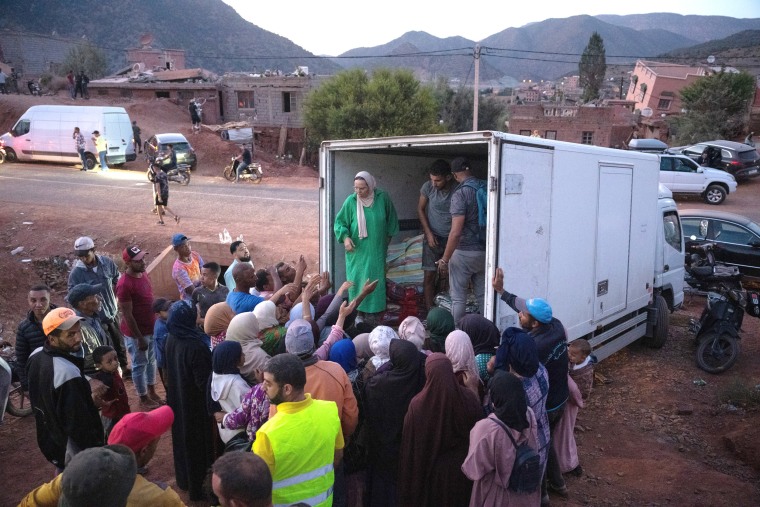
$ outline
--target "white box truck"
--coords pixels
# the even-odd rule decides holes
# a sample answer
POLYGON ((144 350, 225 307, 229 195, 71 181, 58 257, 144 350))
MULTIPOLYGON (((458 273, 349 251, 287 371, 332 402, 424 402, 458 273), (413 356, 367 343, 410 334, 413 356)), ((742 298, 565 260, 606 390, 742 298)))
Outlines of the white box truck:
POLYGON ((90 170, 98 163, 98 154, 91 139, 93 131, 98 130, 106 139, 108 148, 107 155, 107 164, 116 166, 136 159, 133 143, 133 134, 130 117, 123 107, 43 105, 29 107, 10 131, 0 137, 5 143, 8 160, 53 162, 77 164, 81 161, 72 136, 75 127, 79 127, 86 141, 86 158, 90 170))
POLYGON ((345 278, 345 251, 332 234, 335 215, 353 188, 353 177, 361 170, 369 171, 392 198, 400 219, 400 238, 421 233, 416 213, 420 186, 428 179, 427 169, 436 158, 450 161, 457 156, 467 156, 477 176, 488 181, 488 219, 485 274, 487 291, 482 314, 502 329, 518 325, 517 315, 494 295, 490 282, 498 266, 504 269, 506 289, 523 297, 545 297, 567 329, 570 340, 583 337, 589 340, 600 360, 641 337, 653 346, 662 346, 667 336, 669 313, 683 303, 684 247, 676 205, 667 189, 659 187, 659 161, 656 155, 534 138, 489 131, 463 133, 335 141, 325 141, 320 148, 320 270, 333 272, 337 287, 345 278))

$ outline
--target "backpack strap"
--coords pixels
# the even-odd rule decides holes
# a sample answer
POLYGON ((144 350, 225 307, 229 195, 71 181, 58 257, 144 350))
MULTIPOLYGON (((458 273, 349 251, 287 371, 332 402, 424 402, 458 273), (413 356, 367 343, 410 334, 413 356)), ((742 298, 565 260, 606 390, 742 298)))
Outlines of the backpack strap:
POLYGON ((490 418, 489 416, 489 419, 499 424, 505 431, 509 438, 512 442, 514 447, 517 449, 517 445, 515 440, 511 434, 510 428, 502 421, 497 418, 498 417, 490 418))

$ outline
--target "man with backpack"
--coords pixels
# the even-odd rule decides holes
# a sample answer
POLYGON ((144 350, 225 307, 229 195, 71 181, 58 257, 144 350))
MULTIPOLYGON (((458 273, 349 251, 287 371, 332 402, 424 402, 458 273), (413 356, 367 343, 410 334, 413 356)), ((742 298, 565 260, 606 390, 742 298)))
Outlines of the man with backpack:
POLYGON ((469 161, 463 157, 457 157, 451 163, 451 171, 458 184, 451 197, 450 211, 452 216, 451 229, 443 256, 436 264, 443 275, 448 271, 452 307, 451 312, 456 323, 465 315, 465 308, 468 286, 472 283, 476 300, 481 311, 483 307, 485 290, 485 213, 487 205, 487 195, 486 182, 476 178, 471 169, 469 161))

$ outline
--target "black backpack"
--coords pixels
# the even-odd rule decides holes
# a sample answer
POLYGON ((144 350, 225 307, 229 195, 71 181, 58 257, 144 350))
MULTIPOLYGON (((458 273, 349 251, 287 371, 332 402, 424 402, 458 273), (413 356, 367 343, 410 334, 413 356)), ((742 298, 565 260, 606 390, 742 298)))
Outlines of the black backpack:
POLYGON ((510 476, 508 489, 517 493, 532 493, 536 491, 540 485, 543 477, 543 471, 541 467, 539 454, 527 442, 517 445, 507 425, 495 418, 490 418, 502 426, 515 447, 516 451, 515 459, 512 472, 510 476))

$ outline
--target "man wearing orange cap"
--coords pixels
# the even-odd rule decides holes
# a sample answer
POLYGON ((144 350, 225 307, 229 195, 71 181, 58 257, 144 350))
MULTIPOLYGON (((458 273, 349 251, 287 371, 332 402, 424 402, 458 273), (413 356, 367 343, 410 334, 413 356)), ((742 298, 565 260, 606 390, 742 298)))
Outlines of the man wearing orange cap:
POLYGON ((54 308, 43 318, 42 327, 47 339, 43 346, 35 350, 29 359, 27 368, 30 400, 35 414, 38 444, 44 456, 61 471, 69 461, 80 450, 104 445, 104 434, 98 410, 93 401, 91 388, 83 372, 83 359, 74 355, 82 349, 81 318, 71 308, 54 308))
MULTIPOLYGON (((174 417, 172 409, 167 405, 148 412, 134 412, 126 415, 113 427, 108 440, 109 446, 120 445, 128 447, 135 455, 138 472, 127 500, 126 507, 137 507, 141 506, 164 507, 184 506, 177 493, 165 484, 148 481, 141 474, 155 453, 160 437, 171 427, 174 417)), ((63 473, 52 481, 42 485, 31 492, 20 502, 19 507, 56 507, 60 498, 63 473)))

